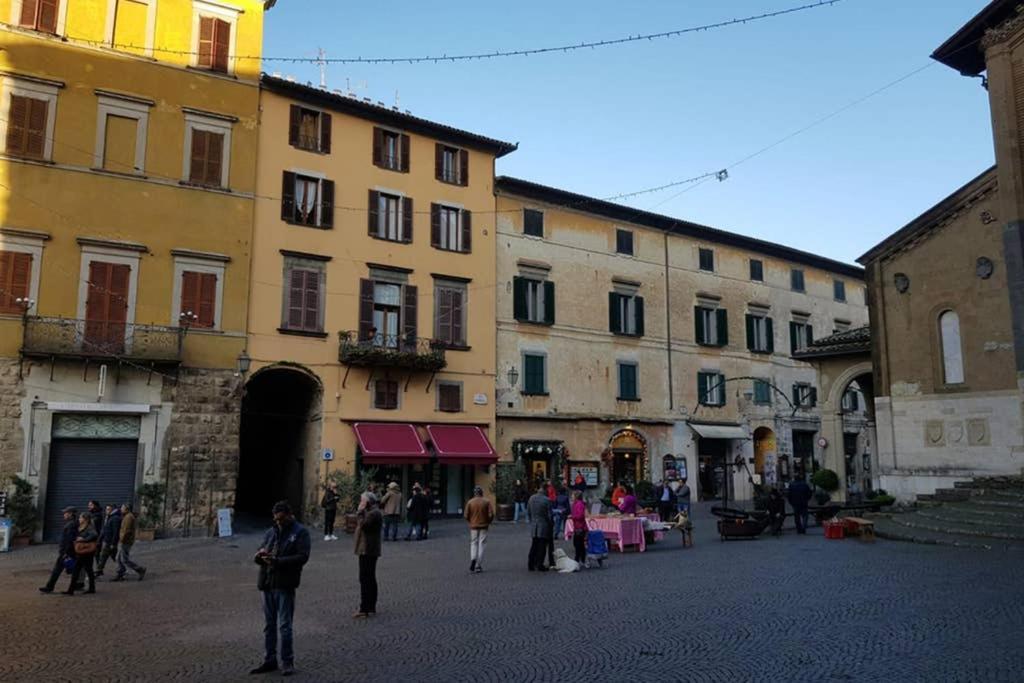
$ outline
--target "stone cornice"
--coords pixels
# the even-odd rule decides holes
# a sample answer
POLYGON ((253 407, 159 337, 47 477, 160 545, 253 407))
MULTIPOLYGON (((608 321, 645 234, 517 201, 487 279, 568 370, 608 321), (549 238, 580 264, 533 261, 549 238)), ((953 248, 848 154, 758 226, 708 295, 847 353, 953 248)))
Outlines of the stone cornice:
POLYGON ((990 29, 985 32, 980 42, 980 48, 984 51, 995 45, 1005 42, 1024 30, 1024 5, 1018 5, 1016 8, 1017 15, 1007 20, 995 28, 990 29))

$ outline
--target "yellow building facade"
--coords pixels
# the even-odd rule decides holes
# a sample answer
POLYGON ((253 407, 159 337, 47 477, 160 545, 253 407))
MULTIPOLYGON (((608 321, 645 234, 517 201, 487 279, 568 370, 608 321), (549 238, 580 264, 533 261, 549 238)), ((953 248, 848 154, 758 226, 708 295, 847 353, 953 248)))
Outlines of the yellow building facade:
POLYGON ((0 475, 20 474, 35 485, 44 521, 39 533, 51 537, 63 505, 83 507, 89 497, 106 502, 131 501, 142 483, 164 484, 169 498, 160 520, 168 527, 210 526, 210 513, 233 492, 237 450, 223 435, 237 434, 238 400, 232 398, 236 363, 245 343, 256 160, 259 57, 262 43, 263 0, 3 0, 0 9, 0 129, 0 289, 0 400, 5 404, 0 475), (97 475, 89 492, 82 470, 97 475))
POLYGON ((515 149, 513 145, 425 120, 400 111, 265 75, 262 80, 252 294, 250 301, 248 350, 253 360, 243 407, 237 510, 256 513, 278 497, 302 502, 303 513, 314 516, 329 472, 376 471, 379 482, 399 481, 407 494, 415 482, 431 488, 435 513, 458 514, 473 485, 489 480, 495 413, 495 230, 493 172, 495 159, 515 149))

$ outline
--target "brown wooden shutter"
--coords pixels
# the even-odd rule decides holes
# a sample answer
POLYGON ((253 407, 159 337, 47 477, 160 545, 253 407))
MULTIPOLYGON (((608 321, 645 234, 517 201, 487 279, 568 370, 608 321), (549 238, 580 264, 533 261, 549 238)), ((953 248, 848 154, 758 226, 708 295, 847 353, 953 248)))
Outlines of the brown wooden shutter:
POLYGON ((379 193, 373 190, 369 190, 368 209, 368 234, 371 236, 377 236, 379 233, 379 218, 378 214, 379 206, 379 193))
POLYGON ((320 113, 320 152, 327 154, 331 153, 332 130, 332 118, 330 114, 324 113, 320 113))
POLYGON ((373 160, 373 164, 383 168, 383 129, 376 127, 373 130, 372 148, 373 160))
POLYGON ((469 158, 468 151, 464 149, 459 151, 459 166, 458 173, 459 183, 463 186, 467 186, 469 181, 469 158))
POLYGON ((441 235, 440 216, 441 208, 439 204, 431 203, 431 244, 433 247, 440 248, 441 240, 441 235))
POLYGON ((289 301, 287 314, 286 327, 290 329, 301 329, 303 324, 304 294, 305 271, 296 268, 289 271, 289 301))
POLYGON ((285 171, 283 175, 281 195, 281 220, 288 222, 294 222, 295 198, 295 174, 291 172, 285 171))
POLYGON ((445 288, 436 288, 435 314, 436 318, 435 331, 435 337, 440 341, 448 343, 452 343, 453 339, 451 335, 451 325, 452 305, 451 301, 452 290, 445 288))
POLYGON ((298 105, 291 104, 289 114, 289 128, 288 139, 289 145, 299 147, 300 143, 299 139, 300 135, 301 109, 298 105))
POLYGON ((57 33, 57 25, 59 5, 59 0, 38 0, 39 9, 38 12, 38 20, 36 27, 38 30, 53 33, 57 33))
POLYGON ((214 26, 213 57, 212 70, 225 73, 229 71, 230 32, 232 27, 227 21, 216 19, 214 26))
POLYGON ((410 197, 402 197, 402 241, 407 242, 412 242, 413 236, 413 221, 414 217, 413 206, 413 199, 410 197))
POLYGON ((29 99, 21 96, 11 95, 10 100, 6 146, 6 151, 11 154, 24 154, 26 150, 26 142, 28 126, 29 106, 29 99))
POLYGON ((468 253, 472 251, 472 212, 464 209, 460 211, 460 225, 462 236, 462 252, 468 253))
POLYGON ((444 146, 439 143, 435 143, 435 178, 439 180, 443 180, 443 160, 444 146))
POLYGON ((193 130, 190 157, 190 168, 189 181, 202 184, 205 172, 206 146, 206 131, 193 130))
POLYGON ((201 17, 200 21, 197 64, 201 67, 208 68, 212 68, 213 64, 215 23, 216 19, 209 17, 201 17))
POLYGON ((323 180, 321 184, 320 226, 326 228, 332 228, 334 224, 334 198, 335 190, 333 181, 323 180))
POLYGON ((313 270, 305 270, 304 294, 303 303, 304 310, 303 325, 303 330, 316 331, 320 330, 319 314, 320 306, 320 294, 321 272, 313 270))
POLYGON ((463 292, 455 290, 449 290, 450 295, 451 323, 451 343, 458 345, 465 345, 465 340, 463 334, 463 292))
POLYGON ((206 180, 206 184, 215 187, 222 187, 222 161, 223 155, 224 135, 216 133, 206 133, 207 141, 206 180))
MULTIPOLYGON (((186 271, 182 273, 180 309, 181 314, 186 314, 191 313, 198 316, 199 310, 200 273, 196 272, 186 271)), ((186 320, 188 324, 194 324, 194 318, 186 320)), ((186 321, 183 317, 182 321, 186 321)))
POLYGON ((400 171, 408 173, 410 169, 410 137, 403 133, 400 137, 400 153, 401 157, 400 162, 400 171))
POLYGON ((373 327, 374 287, 374 282, 369 279, 360 279, 359 307, 358 334, 358 341, 366 341, 371 339, 372 335, 371 331, 373 327))
POLYGON ((89 264, 89 276, 86 306, 86 318, 85 341, 90 348, 101 350, 107 353, 121 353, 124 347, 128 302, 128 294, 130 279, 130 265, 93 261, 89 264))
POLYGON ((22 0, 22 9, 19 23, 23 26, 34 28, 36 27, 36 20, 38 8, 38 0, 22 0))
POLYGON ((415 340, 417 336, 417 318, 418 290, 416 286, 408 285, 403 285, 403 292, 402 322, 403 330, 403 336, 406 342, 410 344, 415 344, 415 340))
POLYGON ((21 314, 25 309, 17 302, 18 298, 26 299, 29 294, 32 259, 32 255, 24 252, 0 251, 0 313, 11 314, 21 314))
POLYGON ((25 146, 25 153, 36 158, 43 158, 45 149, 47 114, 48 103, 44 100, 28 99, 27 132, 25 146))
POLYGON ((199 275, 198 304, 198 310, 194 309, 198 316, 195 326, 205 328, 213 328, 215 323, 217 278, 217 275, 212 273, 203 273, 199 275))

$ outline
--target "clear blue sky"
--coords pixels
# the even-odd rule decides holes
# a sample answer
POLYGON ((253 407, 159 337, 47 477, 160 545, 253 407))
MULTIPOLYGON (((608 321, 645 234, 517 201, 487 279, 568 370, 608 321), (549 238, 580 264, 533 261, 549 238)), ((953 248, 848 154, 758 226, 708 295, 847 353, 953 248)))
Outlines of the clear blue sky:
MULTIPOLYGON (((687 178, 726 166, 930 61, 928 54, 985 5, 987 0, 932 0, 926 3, 885 0, 844 0, 833 6, 684 37, 569 53, 468 62, 412 65, 331 65, 328 72, 329 88, 354 87, 359 95, 402 106, 416 115, 520 144, 519 150, 499 161, 498 172, 602 198, 687 178)), ((978 84, 937 63, 914 77, 733 170, 726 182, 711 181, 677 196, 679 189, 638 197, 628 204, 811 251, 849 262, 993 163, 987 94, 978 84)), ((800 5, 810 0, 654 0, 642 3, 605 0, 486 2, 464 0, 361 3, 348 0, 281 0, 266 16, 265 56, 314 56, 319 45, 332 57, 447 54, 534 47, 670 30, 800 5)), ((316 65, 266 62, 263 69, 318 83, 316 65)))

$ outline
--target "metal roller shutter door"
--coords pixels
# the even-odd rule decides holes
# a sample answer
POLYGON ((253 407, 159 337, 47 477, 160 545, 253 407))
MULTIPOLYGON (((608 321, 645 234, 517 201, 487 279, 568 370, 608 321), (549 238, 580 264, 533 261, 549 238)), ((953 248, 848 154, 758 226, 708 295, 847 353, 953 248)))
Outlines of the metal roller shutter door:
POLYGON ((74 506, 80 511, 84 511, 89 500, 95 499, 104 504, 119 504, 134 499, 138 446, 138 442, 133 440, 57 439, 51 443, 44 526, 44 539, 58 541, 63 524, 62 511, 66 506, 74 506))

